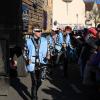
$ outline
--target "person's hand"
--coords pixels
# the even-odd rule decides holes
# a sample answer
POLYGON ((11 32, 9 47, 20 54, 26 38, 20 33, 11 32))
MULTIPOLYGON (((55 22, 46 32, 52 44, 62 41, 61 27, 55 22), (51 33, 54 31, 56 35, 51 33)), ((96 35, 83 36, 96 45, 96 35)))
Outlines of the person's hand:
POLYGON ((65 48, 66 48, 66 44, 64 42, 62 46, 65 48))
POLYGON ((26 60, 26 63, 27 65, 32 63, 30 59, 26 60))
POLYGON ((16 60, 12 60, 10 63, 11 70, 12 69, 16 69, 17 67, 17 61, 16 60))
POLYGON ((33 63, 32 62, 29 58, 29 64, 33 63))
POLYGON ((46 59, 47 58, 49 61, 50 59, 50 55, 47 55, 46 59))

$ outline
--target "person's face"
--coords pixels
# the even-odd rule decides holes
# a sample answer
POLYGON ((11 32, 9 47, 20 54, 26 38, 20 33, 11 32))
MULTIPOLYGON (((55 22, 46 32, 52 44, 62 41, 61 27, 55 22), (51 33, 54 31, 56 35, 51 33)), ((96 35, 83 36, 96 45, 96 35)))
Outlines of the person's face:
POLYGON ((100 40, 100 28, 97 28, 97 38, 99 38, 100 40))
POLYGON ((52 35, 55 35, 56 33, 53 29, 52 31, 52 35))
POLYGON ((34 35, 36 38, 40 38, 41 37, 42 31, 36 31, 35 30, 34 35))
POLYGON ((98 33, 100 30, 100 28, 97 28, 98 33))
POLYGON ((66 34, 71 33, 71 30, 67 29, 65 31, 66 34))
POLYGON ((62 32, 62 29, 59 29, 59 32, 62 32))

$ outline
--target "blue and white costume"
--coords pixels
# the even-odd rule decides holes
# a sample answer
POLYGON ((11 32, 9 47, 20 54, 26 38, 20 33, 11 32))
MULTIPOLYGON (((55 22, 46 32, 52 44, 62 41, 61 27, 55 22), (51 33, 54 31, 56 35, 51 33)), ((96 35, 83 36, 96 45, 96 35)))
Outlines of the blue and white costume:
MULTIPOLYGON (((26 40, 25 46, 27 49, 27 54, 26 52, 27 56, 26 54, 28 60, 29 60, 32 62, 26 66, 26 70, 30 72, 35 70, 35 61, 36 55, 35 46, 33 42, 32 41, 33 37, 28 38, 24 39, 26 40)), ((40 44, 39 49, 39 59, 40 63, 45 64, 47 63, 45 59, 47 54, 47 39, 43 37, 42 36, 39 40, 39 46, 40 44)))

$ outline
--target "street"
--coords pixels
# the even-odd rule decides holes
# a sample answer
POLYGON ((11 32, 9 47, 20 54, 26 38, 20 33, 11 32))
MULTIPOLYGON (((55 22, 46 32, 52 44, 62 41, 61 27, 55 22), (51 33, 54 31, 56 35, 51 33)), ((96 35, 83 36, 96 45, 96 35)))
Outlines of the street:
MULTIPOLYGON (((48 70, 47 77, 42 83, 37 92, 37 96, 38 100, 100 100, 100 0, 5 0, 7 1, 1 0, 0 5, 0 100, 30 100, 34 97, 35 93, 31 96, 31 86, 35 86, 31 83, 35 83, 34 81, 36 78, 33 72, 37 69, 42 69, 41 66, 45 67, 47 64, 49 66, 55 65, 52 69, 53 70, 48 70), (89 82, 85 82, 92 85, 86 85, 84 80, 84 85, 82 82, 83 79, 89 82), (68 63, 68 73, 66 73, 67 67, 68 63), (59 66, 54 64, 61 64, 59 66), (25 69, 30 73, 27 73, 25 69)), ((44 77, 44 73, 40 75, 44 77)), ((39 72, 38 76, 41 74, 39 72)), ((44 78, 42 77, 41 80, 44 78)))
MULTIPOLYGON (((98 93, 97 91, 98 89, 94 87, 84 86, 81 84, 81 82, 79 74, 79 67, 75 64, 71 64, 70 66, 69 64, 68 73, 68 78, 65 78, 63 75, 63 73, 62 68, 58 67, 59 68, 54 68, 52 74, 48 76, 48 78, 44 81, 43 82, 38 91, 38 100, 98 100, 100 99, 99 94, 100 90, 98 93)), ((30 94, 31 86, 31 82, 30 77, 28 74, 27 77, 23 77, 11 79, 10 82, 11 82, 11 86, 9 88, 8 96, 0 96, 0 100, 30 100, 31 96, 30 94)))

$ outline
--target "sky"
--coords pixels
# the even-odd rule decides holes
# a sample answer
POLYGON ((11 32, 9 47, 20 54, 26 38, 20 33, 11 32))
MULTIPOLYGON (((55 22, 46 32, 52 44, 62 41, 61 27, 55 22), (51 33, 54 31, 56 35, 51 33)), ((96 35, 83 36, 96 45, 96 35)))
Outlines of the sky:
POLYGON ((92 2, 96 1, 97 4, 100 4, 100 0, 83 0, 84 1, 91 2, 92 1, 92 2))

